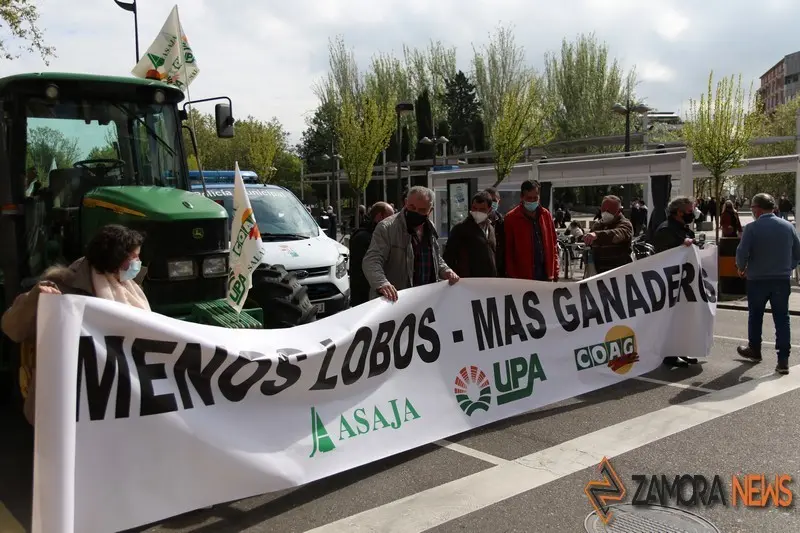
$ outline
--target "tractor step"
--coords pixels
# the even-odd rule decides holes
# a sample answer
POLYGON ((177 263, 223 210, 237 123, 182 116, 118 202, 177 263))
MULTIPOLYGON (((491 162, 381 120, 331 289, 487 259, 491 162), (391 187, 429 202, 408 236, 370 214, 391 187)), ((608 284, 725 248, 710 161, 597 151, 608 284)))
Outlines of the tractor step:
POLYGON ((193 304, 190 321, 198 323, 232 329, 263 329, 263 312, 262 308, 243 309, 241 313, 237 314, 224 299, 220 299, 207 302, 193 304))

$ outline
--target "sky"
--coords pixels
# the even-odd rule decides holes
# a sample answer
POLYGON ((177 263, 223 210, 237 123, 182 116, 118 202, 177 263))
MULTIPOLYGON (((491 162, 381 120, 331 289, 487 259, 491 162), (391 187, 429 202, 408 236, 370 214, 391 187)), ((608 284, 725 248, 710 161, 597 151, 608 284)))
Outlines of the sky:
MULTIPOLYGON (((328 71, 328 39, 341 34, 363 68, 376 52, 402 54, 402 43, 423 48, 433 39, 458 49, 458 67, 469 73, 474 47, 482 46, 496 27, 512 23, 518 44, 524 46, 528 62, 541 71, 545 52, 559 50, 562 39, 592 32, 610 46, 610 52, 626 69, 635 64, 640 83, 636 90, 652 108, 686 114, 689 98, 697 99, 706 90, 709 72, 714 69, 715 76, 740 74, 757 89, 759 76, 788 54, 800 50, 795 28, 800 17, 800 2, 789 0, 724 0, 643 2, 639 0, 410 0, 294 0, 287 2, 256 0, 178 0, 181 21, 201 71, 189 90, 193 99, 221 96, 232 97, 234 115, 241 118, 252 115, 265 121, 277 116, 296 143, 318 103, 311 87, 328 71)), ((1 61, 0 75, 37 71, 86 72, 127 76, 135 64, 133 16, 110 0, 36 0, 47 43, 56 47, 57 57, 47 66, 38 56, 29 54, 11 62, 1 61)), ((140 49, 143 54, 157 34, 175 3, 166 0, 138 0, 140 49)), ((214 103, 210 103, 200 110, 212 113, 214 103)))

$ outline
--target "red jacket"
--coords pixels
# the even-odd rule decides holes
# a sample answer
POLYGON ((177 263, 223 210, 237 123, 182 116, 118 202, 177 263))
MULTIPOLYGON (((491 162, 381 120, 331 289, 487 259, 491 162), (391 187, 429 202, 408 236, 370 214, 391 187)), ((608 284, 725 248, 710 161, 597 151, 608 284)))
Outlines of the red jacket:
MULTIPOLYGON (((504 224, 505 238, 506 276, 511 278, 534 280, 533 224, 530 216, 520 203, 506 215, 504 224)), ((545 258, 536 258, 536 262, 544 261, 546 277, 550 280, 557 280, 559 276, 559 271, 556 230, 551 213, 546 209, 540 206, 535 213, 541 228, 545 258)))

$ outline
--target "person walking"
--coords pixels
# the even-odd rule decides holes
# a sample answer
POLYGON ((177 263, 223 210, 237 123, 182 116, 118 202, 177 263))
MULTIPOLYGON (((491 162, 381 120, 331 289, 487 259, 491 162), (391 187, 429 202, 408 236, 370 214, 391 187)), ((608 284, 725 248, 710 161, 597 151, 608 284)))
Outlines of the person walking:
MULTIPOLYGON (((678 197, 671 201, 668 207, 668 219, 659 226, 654 234, 653 241, 655 252, 659 253, 682 246, 690 246, 694 245, 695 234, 690 228, 690 224, 696 220, 696 209, 693 199, 686 197, 678 197)), ((698 364, 698 359, 684 356, 669 356, 663 358, 663 364, 675 367, 687 367, 691 364, 698 364)))
POLYGON ((349 244, 350 254, 349 270, 350 282, 350 305, 353 307, 369 301, 370 287, 363 271, 362 263, 371 242, 374 230, 381 221, 393 215, 394 211, 387 202, 376 202, 365 216, 364 223, 352 233, 349 244))
POLYGON ((448 280, 452 286, 460 278, 446 263, 441 256, 438 240, 438 235, 429 217, 433 206, 434 194, 432 190, 421 186, 414 186, 408 192, 403 209, 379 223, 373 233, 371 242, 362 262, 363 272, 371 288, 370 299, 382 296, 392 301, 397 301, 399 290, 435 283, 441 280, 448 280))
POLYGON ((444 261, 461 277, 482 277, 489 278, 498 276, 495 260, 496 248, 496 240, 495 231, 488 217, 492 207, 491 197, 485 192, 479 192, 472 197, 470 216, 463 221, 455 225, 450 232, 444 253, 444 261))
POLYGON ((800 240, 792 224, 774 214, 776 205, 772 196, 762 193, 754 196, 750 206, 755 220, 745 226, 740 243, 736 251, 736 264, 741 276, 747 277, 748 325, 748 345, 736 348, 739 355, 753 362, 759 362, 763 359, 761 351, 763 320, 766 304, 770 304, 776 335, 775 345, 778 357, 776 373, 789 374, 788 362, 791 346, 789 307, 789 297, 791 293, 791 276, 800 261, 800 240))
POLYGON ((506 273, 509 278, 524 279, 540 281, 559 281, 558 241, 554 222, 550 212, 540 204, 540 184, 536 181, 526 180, 521 185, 520 204, 508 213, 504 224, 506 253, 506 273))
POLYGON ((722 214, 720 216, 720 226, 723 237, 735 238, 740 236, 742 231, 742 226, 738 214, 735 209, 732 201, 729 200, 725 202, 722 214))
POLYGON ((489 221, 494 229, 496 242, 495 263, 498 277, 506 277, 505 258, 505 245, 504 216, 500 211, 500 196, 498 191, 495 187, 490 187, 485 190, 492 200, 492 208, 489 217, 489 221))
POLYGON ((632 262, 631 251, 633 232, 633 226, 623 213, 621 200, 618 196, 609 195, 604 198, 601 205, 601 220, 592 223, 591 231, 584 236, 584 243, 590 246, 597 274, 609 271, 632 262))
POLYGON ((787 197, 785 193, 781 195, 781 197, 778 206, 781 218, 788 221, 789 215, 792 211, 793 207, 792 203, 787 197))

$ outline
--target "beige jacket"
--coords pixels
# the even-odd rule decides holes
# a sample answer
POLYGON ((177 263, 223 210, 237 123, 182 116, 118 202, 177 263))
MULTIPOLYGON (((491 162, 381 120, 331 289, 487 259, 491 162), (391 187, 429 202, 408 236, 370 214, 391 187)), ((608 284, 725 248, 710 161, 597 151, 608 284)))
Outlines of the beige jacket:
MULTIPOLYGON (((38 300, 39 292, 30 291, 19 295, 2 316, 0 327, 5 334, 13 341, 22 345, 20 352, 22 371, 30 371, 28 393, 23 408, 25 416, 30 423, 34 425, 35 387, 35 349, 38 300)), ((57 285, 62 294, 73 294, 89 296, 95 295, 92 279, 92 268, 84 258, 80 258, 68 267, 55 266, 49 269, 42 275, 41 280, 50 281, 57 285)), ((135 281, 140 283, 146 271, 144 267, 135 281)))

